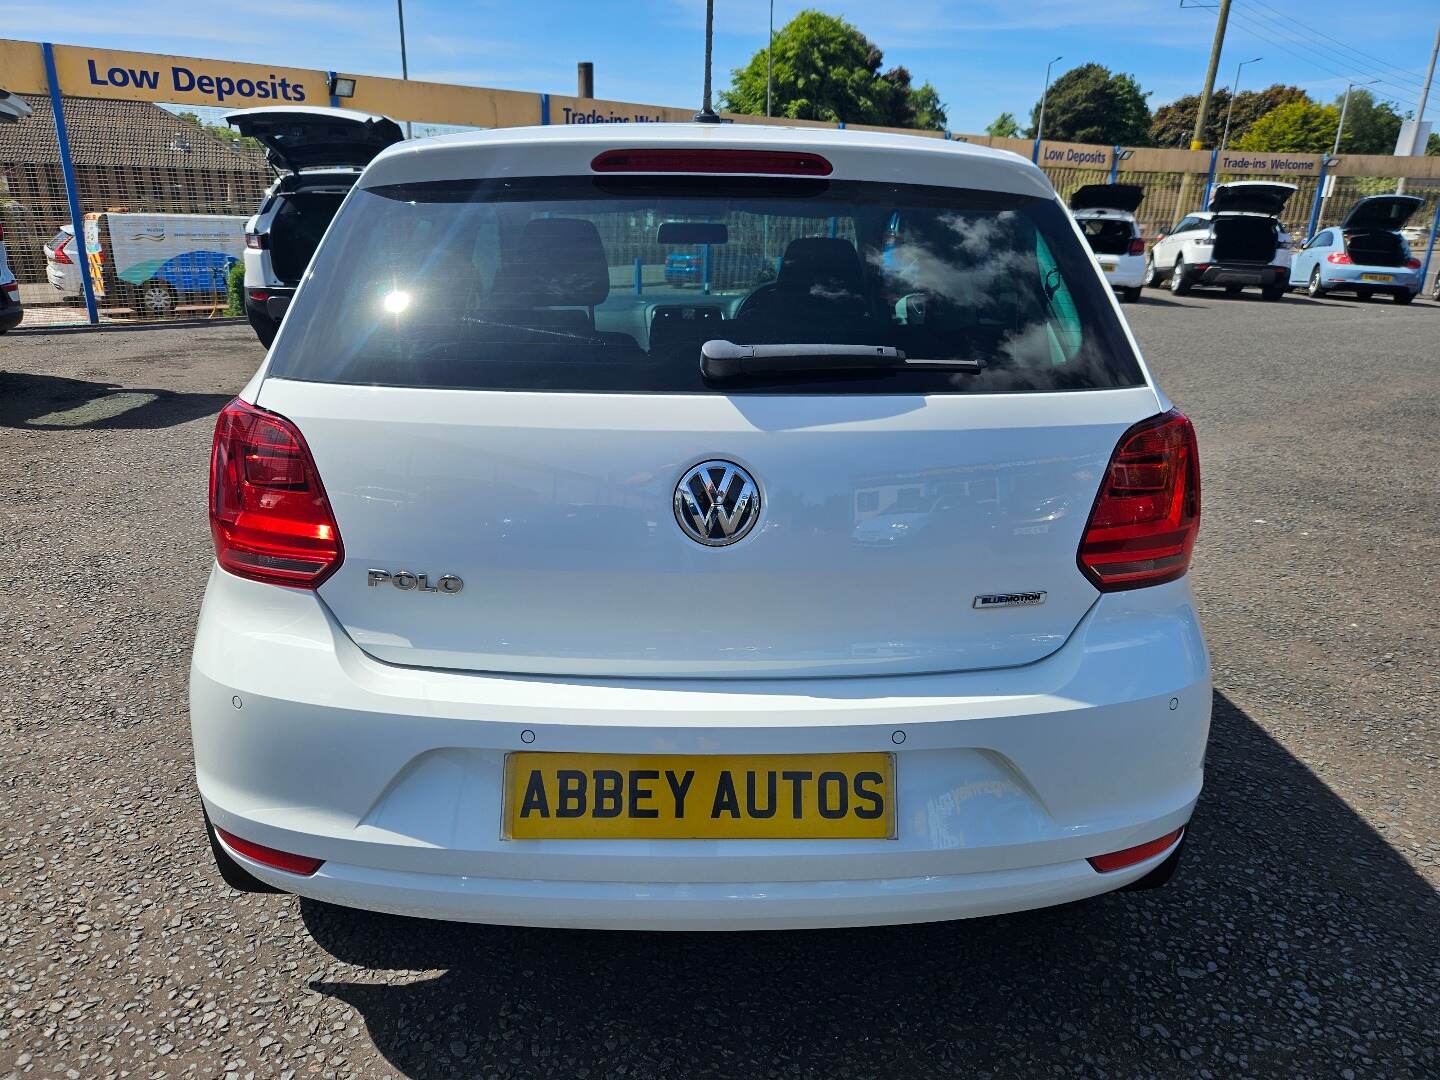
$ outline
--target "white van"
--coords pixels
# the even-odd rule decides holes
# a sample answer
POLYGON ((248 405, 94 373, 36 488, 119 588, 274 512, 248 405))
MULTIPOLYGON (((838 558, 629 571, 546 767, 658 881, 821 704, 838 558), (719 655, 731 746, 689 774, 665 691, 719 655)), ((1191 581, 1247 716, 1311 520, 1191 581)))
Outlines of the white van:
POLYGON ((142 315, 161 317, 174 314, 179 304, 224 299, 228 269, 241 260, 244 250, 244 217, 237 216, 150 213, 104 212, 84 215, 84 254, 89 261, 96 300, 134 308, 142 315))

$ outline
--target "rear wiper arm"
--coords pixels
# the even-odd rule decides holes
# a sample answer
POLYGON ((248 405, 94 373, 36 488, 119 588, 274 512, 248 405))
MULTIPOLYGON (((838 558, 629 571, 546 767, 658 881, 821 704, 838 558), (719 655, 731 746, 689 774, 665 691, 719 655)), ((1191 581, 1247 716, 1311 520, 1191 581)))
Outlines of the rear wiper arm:
POLYGON ((980 361, 969 359, 931 359, 911 358, 895 347, 844 344, 802 343, 739 345, 726 340, 717 339, 704 342, 701 348, 701 373, 707 379, 723 379, 771 373, 814 371, 942 369, 978 373, 982 367, 980 361))

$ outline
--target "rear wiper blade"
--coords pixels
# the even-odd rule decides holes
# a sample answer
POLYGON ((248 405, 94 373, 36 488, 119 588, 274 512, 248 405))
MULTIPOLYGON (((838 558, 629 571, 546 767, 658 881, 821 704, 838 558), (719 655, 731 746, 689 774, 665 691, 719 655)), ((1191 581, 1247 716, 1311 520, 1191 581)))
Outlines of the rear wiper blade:
POLYGON ((786 372, 937 369, 979 373, 982 367, 980 361, 969 359, 925 359, 908 357, 902 350, 887 346, 814 343, 800 343, 741 345, 722 339, 708 340, 701 346, 701 372, 706 379, 721 379, 786 372))

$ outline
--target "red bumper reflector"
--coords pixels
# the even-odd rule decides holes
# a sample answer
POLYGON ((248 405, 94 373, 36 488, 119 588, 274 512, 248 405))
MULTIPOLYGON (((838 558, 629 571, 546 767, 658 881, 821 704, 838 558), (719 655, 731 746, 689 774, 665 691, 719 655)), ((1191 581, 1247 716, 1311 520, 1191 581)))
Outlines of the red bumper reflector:
POLYGON ((226 845, 247 858, 272 868, 303 876, 313 875, 325 860, 301 856, 285 852, 248 841, 235 836, 217 827, 216 832, 226 845))
POLYGON ((1184 830, 1181 828, 1152 841, 1137 846, 1087 859, 1096 871, 1104 873, 1126 868, 1144 861, 1166 850, 1179 840, 1184 830))

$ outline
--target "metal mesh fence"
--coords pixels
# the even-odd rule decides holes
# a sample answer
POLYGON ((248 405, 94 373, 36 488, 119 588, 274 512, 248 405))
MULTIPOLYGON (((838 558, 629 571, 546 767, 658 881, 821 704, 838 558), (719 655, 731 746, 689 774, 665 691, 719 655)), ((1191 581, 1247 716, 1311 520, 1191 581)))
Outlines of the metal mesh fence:
POLYGON ((808 237, 838 237, 857 243, 852 219, 736 213, 727 221, 728 239, 726 246, 660 244, 656 238, 655 222, 650 223, 647 242, 637 242, 633 223, 617 220, 613 214, 594 218, 611 264, 611 288, 629 287, 640 293, 649 287, 661 285, 717 292, 750 289, 776 277, 784 252, 792 240, 808 237))
MULTIPOLYGON (((27 325, 86 323, 79 263, 89 259, 102 322, 207 317, 226 313, 225 271, 243 256, 243 223, 257 211, 273 176, 259 147, 234 137, 212 111, 190 114, 144 102, 66 98, 64 108, 82 217, 73 236, 63 171, 48 95, 25 95, 35 114, 21 123, 0 125, 0 220, 10 265, 20 284, 27 325)), ((734 246, 764 255, 737 262, 721 248, 683 247, 605 238, 612 260, 612 287, 637 289, 663 285, 723 291, 750 287, 771 277, 788 242, 802 236, 848 235, 848 223, 798 217, 755 222, 766 234, 734 246)), ((1144 236, 1153 239, 1203 202, 1207 177, 1202 173, 1131 170, 1122 164, 1116 180, 1143 185, 1146 194, 1136 214, 1144 236)), ((1396 189, 1393 177, 1334 177, 1320 207, 1317 229, 1339 223, 1360 198, 1396 189)), ((1284 176, 1298 187, 1283 216, 1297 245, 1308 235, 1319 178, 1284 176)), ((1407 233, 1412 252, 1421 258, 1440 195, 1440 179, 1410 180, 1409 191, 1426 200, 1407 233)), ((1110 180, 1108 169, 1047 166, 1046 172, 1063 199, 1080 186, 1110 180)), ((1258 178, 1220 173, 1213 182, 1258 178)), ((416 135, 431 133, 427 125, 417 125, 416 135)), ((748 227, 738 218, 731 229, 748 227)))
MULTIPOLYGON (((1142 185, 1144 189, 1144 197, 1136 213, 1142 234, 1151 239, 1168 230, 1189 210, 1194 210, 1194 206, 1180 206, 1180 199, 1183 174, 1171 172, 1153 172, 1125 171, 1118 176, 1119 182, 1142 185)), ((1192 200, 1198 199, 1203 192, 1203 177, 1192 178, 1191 186, 1192 200)))
POLYGON ((226 138, 201 123, 149 103, 66 98, 64 107, 82 222, 72 224, 49 97, 26 96, 34 114, 24 122, 0 127, 0 224, 4 230, 9 263, 20 284, 26 326, 86 322, 79 261, 88 257, 102 322, 203 317, 222 314, 226 305, 225 272, 243 256, 245 219, 255 213, 272 176, 259 149, 226 138))

